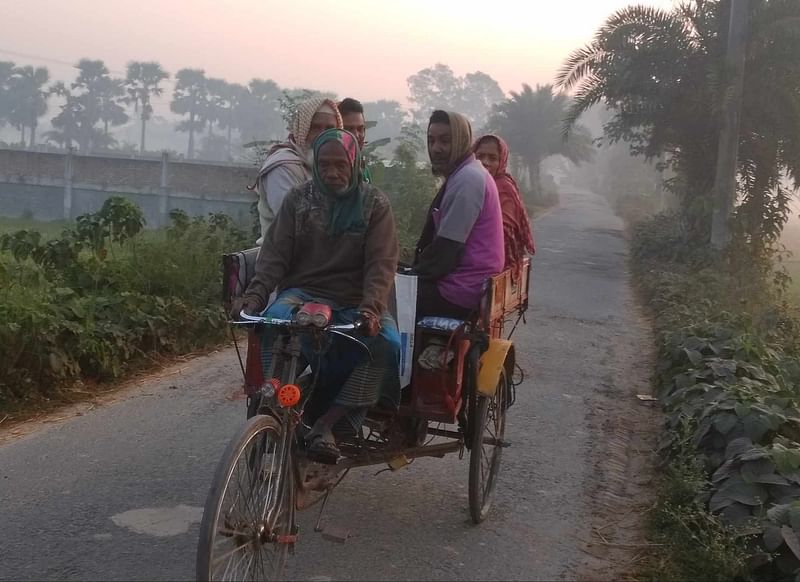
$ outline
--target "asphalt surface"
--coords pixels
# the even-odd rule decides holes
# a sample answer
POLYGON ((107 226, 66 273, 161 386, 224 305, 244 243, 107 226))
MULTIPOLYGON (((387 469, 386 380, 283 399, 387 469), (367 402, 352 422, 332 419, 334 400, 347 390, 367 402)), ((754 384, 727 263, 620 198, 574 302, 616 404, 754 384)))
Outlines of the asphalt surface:
MULTIPOLYGON (((380 467, 354 470, 331 497, 324 524, 349 531, 351 537, 341 545, 312 532, 316 509, 301 515, 301 539, 287 573, 292 579, 553 580, 576 578, 582 563, 584 535, 591 518, 594 476, 601 461, 595 441, 603 436, 595 419, 595 397, 626 372, 615 369, 611 350, 635 341, 629 330, 633 323, 625 262, 626 246, 619 221, 600 197, 585 192, 562 195, 561 207, 535 221, 537 249, 533 267, 532 299, 527 324, 516 329, 515 344, 527 380, 517 388, 517 403, 510 411, 506 436, 513 444, 505 450, 491 517, 480 526, 471 525, 467 505, 467 458, 421 459, 400 471, 374 474, 380 467)), ((244 402, 233 397, 239 388, 238 362, 233 351, 228 349, 186 364, 120 394, 115 402, 95 407, 81 415, 40 426, 35 432, 0 445, 0 580, 176 580, 193 578, 196 543, 203 503, 220 453, 244 419, 244 402)))

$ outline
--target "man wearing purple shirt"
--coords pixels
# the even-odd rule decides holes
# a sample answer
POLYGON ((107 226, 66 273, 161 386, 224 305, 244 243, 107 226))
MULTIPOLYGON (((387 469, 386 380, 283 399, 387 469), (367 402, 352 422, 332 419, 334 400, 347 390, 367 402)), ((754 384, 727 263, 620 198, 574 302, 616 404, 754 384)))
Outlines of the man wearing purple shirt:
POLYGON ((479 307, 482 285, 486 279, 502 271, 505 259, 501 208, 495 181, 473 154, 471 128, 467 118, 457 113, 437 110, 431 116, 427 132, 428 151, 434 175, 446 178, 444 183, 431 204, 425 226, 417 246, 414 266, 419 278, 417 316, 433 315, 458 318, 465 318, 479 307))

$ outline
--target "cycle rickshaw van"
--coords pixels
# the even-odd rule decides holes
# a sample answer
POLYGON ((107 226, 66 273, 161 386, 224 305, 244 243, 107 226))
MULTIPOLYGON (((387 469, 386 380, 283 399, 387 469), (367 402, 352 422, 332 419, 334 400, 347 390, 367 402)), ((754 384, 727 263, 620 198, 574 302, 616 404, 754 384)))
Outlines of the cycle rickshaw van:
MULTIPOLYGON (((301 538, 295 512, 322 502, 315 530, 320 532, 323 513, 330 494, 351 468, 383 464, 396 471, 420 457, 440 458, 448 454, 469 452, 469 511, 475 524, 487 518, 503 449, 510 445, 505 439, 506 412, 514 400, 515 355, 511 335, 528 307, 530 260, 526 259, 517 269, 504 271, 485 282, 479 311, 465 321, 438 317, 413 318, 414 347, 410 383, 404 390, 399 410, 370 410, 359 434, 339 442, 341 457, 333 463, 322 463, 309 456, 297 431, 303 422, 303 407, 313 393, 313 374, 302 375, 300 360, 300 336, 321 341, 332 335, 358 340, 348 334, 356 329, 355 324, 309 326, 298 321, 241 315, 243 320, 231 323, 250 325, 246 369, 243 364, 248 405, 248 420, 230 442, 218 464, 205 505, 198 544, 196 568, 198 580, 280 579, 288 556, 301 538), (260 340, 257 328, 270 325, 283 329, 275 341, 270 371, 260 369, 260 340), (504 338, 506 324, 513 321, 515 325, 504 338)), ((226 256, 224 287, 227 301, 245 288, 250 259, 243 253, 226 256)))

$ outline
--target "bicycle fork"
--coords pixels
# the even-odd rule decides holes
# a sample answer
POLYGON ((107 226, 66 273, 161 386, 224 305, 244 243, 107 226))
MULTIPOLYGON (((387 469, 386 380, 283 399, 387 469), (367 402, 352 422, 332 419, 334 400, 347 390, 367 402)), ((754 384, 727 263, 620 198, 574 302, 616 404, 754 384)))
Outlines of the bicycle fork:
MULTIPOLYGON (((281 485, 284 489, 283 494, 287 496, 290 509, 289 533, 285 535, 279 535, 276 541, 280 544, 288 544, 289 553, 293 554, 299 534, 299 526, 296 521, 295 513, 296 495, 298 486, 294 469, 294 449, 295 429, 300 420, 300 413, 292 407, 286 407, 281 409, 278 415, 282 430, 281 444, 282 448, 281 455, 282 466, 281 485)), ((285 349, 279 350, 289 357, 289 365, 282 377, 282 385, 293 383, 297 372, 298 360, 301 354, 300 339, 293 335, 285 349)), ((275 358, 270 367, 273 374, 275 366, 275 358)))

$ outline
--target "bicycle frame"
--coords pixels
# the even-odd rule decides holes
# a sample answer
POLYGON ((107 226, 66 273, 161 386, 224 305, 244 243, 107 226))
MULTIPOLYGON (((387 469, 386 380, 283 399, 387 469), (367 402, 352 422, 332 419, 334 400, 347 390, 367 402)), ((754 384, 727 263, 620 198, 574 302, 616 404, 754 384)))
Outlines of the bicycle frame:
MULTIPOLYGON (((339 473, 353 468, 388 463, 404 456, 407 461, 422 457, 433 457, 440 458, 453 453, 463 454, 464 448, 468 446, 473 429, 469 420, 474 412, 477 382, 478 361, 481 349, 485 349, 486 333, 476 329, 470 335, 471 346, 466 353, 464 386, 461 430, 428 427, 427 433, 433 437, 445 437, 450 441, 416 446, 398 446, 387 439, 380 439, 371 432, 365 437, 359 434, 353 443, 342 447, 343 456, 336 465, 329 466, 333 472, 339 473)), ((301 352, 301 336, 305 334, 320 335, 325 333, 344 336, 368 350, 361 341, 343 332, 357 330, 354 324, 316 328, 309 326, 301 326, 291 320, 242 315, 242 321, 232 323, 254 325, 272 325, 288 332, 288 337, 279 334, 272 346, 273 357, 264 378, 269 379, 255 396, 259 401, 255 413, 272 415, 284 428, 281 445, 285 453, 291 451, 296 439, 296 429, 302 422, 303 411, 316 386, 316 378, 311 384, 311 390, 304 394, 300 403, 293 407, 282 407, 276 401, 270 380, 276 377, 277 367, 281 364, 280 385, 296 383, 301 352)), ((300 492, 308 492, 311 488, 304 485, 301 469, 293 461, 293 472, 300 492)), ((396 412, 388 415, 388 429, 402 417, 417 418, 396 412)))

